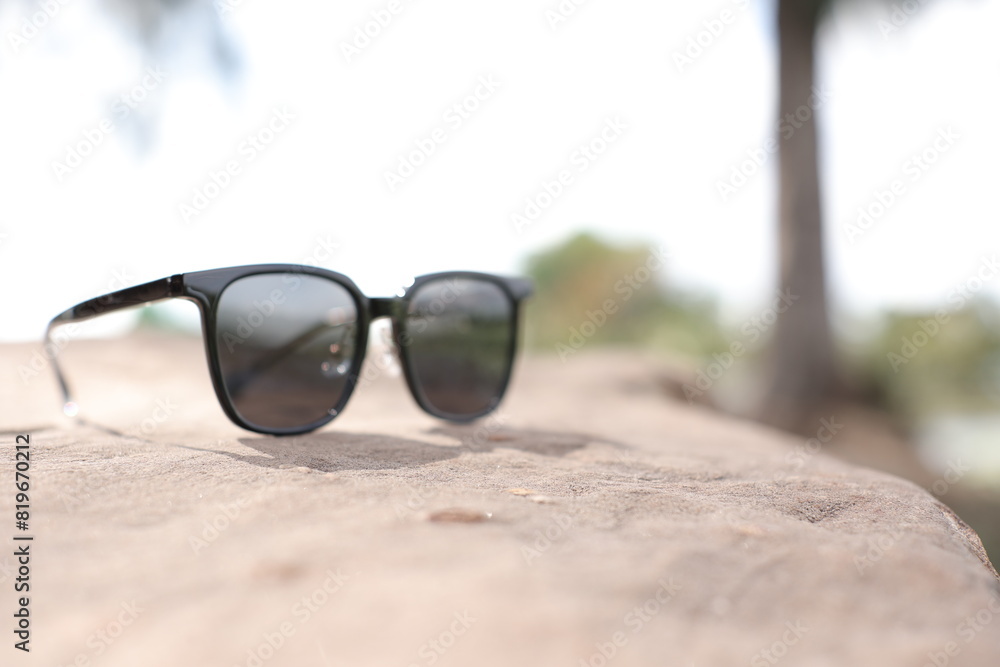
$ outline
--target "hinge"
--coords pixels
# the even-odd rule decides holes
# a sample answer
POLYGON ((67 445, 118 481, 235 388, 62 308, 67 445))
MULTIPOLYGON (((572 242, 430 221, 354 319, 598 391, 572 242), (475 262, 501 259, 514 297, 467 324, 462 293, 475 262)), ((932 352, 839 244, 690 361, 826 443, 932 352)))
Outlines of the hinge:
POLYGON ((184 285, 183 274, 177 274, 170 277, 169 282, 169 292, 171 297, 183 295, 184 285))

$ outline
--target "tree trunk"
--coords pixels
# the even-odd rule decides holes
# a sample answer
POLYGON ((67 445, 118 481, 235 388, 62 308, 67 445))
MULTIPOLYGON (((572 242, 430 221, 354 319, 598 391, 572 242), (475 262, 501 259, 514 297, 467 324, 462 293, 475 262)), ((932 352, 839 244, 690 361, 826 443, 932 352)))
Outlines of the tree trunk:
POLYGON ((780 76, 779 112, 782 123, 778 138, 779 144, 780 288, 789 290, 797 299, 778 319, 775 327, 763 402, 758 417, 766 423, 795 432, 809 433, 819 427, 811 421, 837 397, 840 388, 829 317, 824 262, 817 134, 814 103, 816 33, 821 2, 814 0, 779 0, 778 17, 780 76))

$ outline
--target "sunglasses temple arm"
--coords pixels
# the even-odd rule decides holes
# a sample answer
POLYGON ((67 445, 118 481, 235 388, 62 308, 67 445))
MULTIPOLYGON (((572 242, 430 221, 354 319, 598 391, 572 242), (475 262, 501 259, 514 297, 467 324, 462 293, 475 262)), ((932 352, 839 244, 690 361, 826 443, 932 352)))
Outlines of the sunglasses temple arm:
POLYGON ((57 327, 82 322, 112 312, 183 295, 183 278, 181 274, 124 289, 80 303, 53 318, 47 326, 44 341, 44 349, 51 362, 52 367, 63 398, 65 415, 75 416, 78 408, 72 400, 70 390, 59 362, 59 355, 73 333, 61 340, 57 340, 53 333, 57 327))

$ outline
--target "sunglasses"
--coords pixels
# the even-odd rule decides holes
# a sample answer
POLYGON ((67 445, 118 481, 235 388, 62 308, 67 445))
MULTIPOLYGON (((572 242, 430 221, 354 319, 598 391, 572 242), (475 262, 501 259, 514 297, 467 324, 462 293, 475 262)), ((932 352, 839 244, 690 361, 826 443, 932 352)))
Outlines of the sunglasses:
MULTIPOLYGON (((469 422, 496 409, 509 383, 516 350, 520 305, 533 291, 532 281, 473 272, 437 273, 416 278, 399 298, 367 298, 346 275, 308 266, 275 264, 236 267, 180 274, 114 292, 76 305, 51 320, 45 336, 48 344, 57 326, 83 321, 114 311, 171 298, 187 299, 198 304, 213 387, 224 412, 238 426, 256 432, 278 435, 306 433, 323 426, 340 414, 358 383, 372 320, 390 318, 393 338, 410 391, 420 407, 432 416, 455 422, 469 422)), ((55 356, 52 361, 68 415, 75 415, 77 410, 55 356)))

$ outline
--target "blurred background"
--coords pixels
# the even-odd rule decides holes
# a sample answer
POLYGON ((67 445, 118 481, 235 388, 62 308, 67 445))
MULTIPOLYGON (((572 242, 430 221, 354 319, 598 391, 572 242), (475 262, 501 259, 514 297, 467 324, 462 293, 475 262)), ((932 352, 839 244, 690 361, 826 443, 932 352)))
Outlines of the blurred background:
MULTIPOLYGON (((538 282, 525 336, 533 352, 572 361, 610 346, 640 350, 655 360, 665 398, 755 419, 810 439, 825 419, 844 425, 822 446, 832 454, 908 477, 929 489, 977 529, 995 558, 1000 551, 1000 270, 994 204, 1000 99, 993 85, 1000 62, 1000 3, 982 0, 625 2, 521 1, 484 5, 446 0, 393 0, 337 4, 251 0, 0 0, 0 274, 8 294, 0 341, 40 340, 49 317, 86 298, 179 272, 258 262, 314 263, 347 274, 369 295, 390 295, 415 275, 451 268, 529 274, 538 282)), ((80 335, 110 335, 141 325, 196 333, 197 311, 191 303, 170 303, 85 326, 80 335)))

